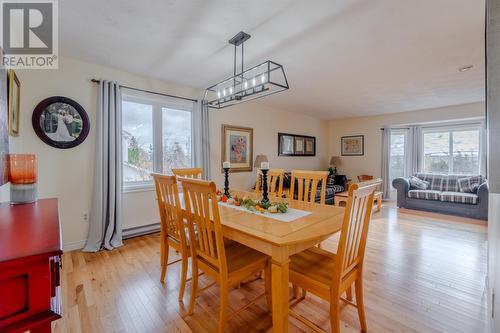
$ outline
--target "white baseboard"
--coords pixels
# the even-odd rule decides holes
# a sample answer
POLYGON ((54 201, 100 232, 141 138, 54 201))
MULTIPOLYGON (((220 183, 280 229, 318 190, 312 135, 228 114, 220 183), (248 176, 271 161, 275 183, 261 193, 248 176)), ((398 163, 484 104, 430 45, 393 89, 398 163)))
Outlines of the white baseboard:
POLYGON ((86 243, 86 238, 85 240, 81 240, 76 242, 72 242, 63 244, 63 251, 66 252, 75 250, 79 250, 83 248, 84 247, 86 243))
MULTIPOLYGON (((128 228, 123 230, 123 234, 122 235, 124 239, 135 237, 160 231, 160 222, 141 226, 128 228)), ((70 251, 79 250, 84 247, 86 243, 86 239, 78 241, 63 244, 63 251, 66 252, 70 251)))

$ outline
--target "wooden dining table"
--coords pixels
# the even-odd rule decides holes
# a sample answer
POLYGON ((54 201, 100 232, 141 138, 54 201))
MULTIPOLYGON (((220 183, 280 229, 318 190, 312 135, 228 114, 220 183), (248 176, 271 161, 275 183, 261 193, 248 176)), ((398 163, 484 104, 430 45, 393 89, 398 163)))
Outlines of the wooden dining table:
MULTIPOLYGON (((219 213, 224 237, 238 242, 270 256, 272 264, 272 319, 274 332, 288 332, 289 300, 289 268, 290 256, 316 245, 341 229, 345 208, 298 201, 287 199, 288 207, 311 212, 311 214, 289 222, 284 222, 271 218, 271 213, 253 213, 235 209, 226 205, 219 205, 219 213)), ((245 196, 258 199, 257 193, 231 190, 231 195, 245 196)))

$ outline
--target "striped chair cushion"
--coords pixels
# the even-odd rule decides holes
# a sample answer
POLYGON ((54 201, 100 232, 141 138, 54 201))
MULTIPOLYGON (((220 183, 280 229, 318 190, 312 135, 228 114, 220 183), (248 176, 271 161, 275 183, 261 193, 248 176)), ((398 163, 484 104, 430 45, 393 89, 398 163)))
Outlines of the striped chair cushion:
POLYGON ((442 192, 440 198, 441 196, 441 201, 448 202, 452 202, 468 204, 477 204, 478 200, 478 195, 477 195, 473 193, 453 192, 442 192))
POLYGON ((482 176, 478 175, 480 176, 466 177, 458 179, 458 183, 459 191, 465 193, 475 193, 481 184, 482 184, 483 180, 482 176))
POLYGON ((408 197, 418 199, 440 200, 440 191, 430 190, 410 190, 408 193, 408 197))
POLYGON ((344 187, 340 185, 333 185, 331 188, 333 189, 335 193, 339 193, 344 192, 344 187))

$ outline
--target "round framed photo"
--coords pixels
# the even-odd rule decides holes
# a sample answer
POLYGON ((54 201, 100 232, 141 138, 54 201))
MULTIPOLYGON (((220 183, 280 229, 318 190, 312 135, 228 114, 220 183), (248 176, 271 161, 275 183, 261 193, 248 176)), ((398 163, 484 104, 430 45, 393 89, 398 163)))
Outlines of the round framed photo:
POLYGON ((58 96, 54 96, 41 101, 36 107, 32 116, 32 124, 35 131, 38 136, 42 141, 55 148, 66 149, 75 147, 82 143, 86 138, 89 132, 90 126, 88 116, 82 106, 75 101, 69 98, 58 96))

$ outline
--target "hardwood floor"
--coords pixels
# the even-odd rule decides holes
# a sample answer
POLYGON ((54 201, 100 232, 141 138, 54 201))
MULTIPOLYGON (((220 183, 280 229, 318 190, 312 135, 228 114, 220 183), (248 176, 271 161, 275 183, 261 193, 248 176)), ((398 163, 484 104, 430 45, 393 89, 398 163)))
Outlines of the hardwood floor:
MULTIPOLYGON (((435 214, 398 210, 393 207, 383 207, 381 212, 374 213, 368 237, 364 281, 368 332, 449 332, 480 333, 486 331, 486 307, 485 284, 487 245, 487 225, 481 222, 435 214)), ((127 240, 122 248, 92 254, 76 251, 64 253, 62 276, 63 318, 53 324, 54 332, 215 332, 218 315, 218 286, 212 287, 199 295, 193 316, 187 316, 190 283, 188 282, 183 304, 177 302, 181 264, 169 265, 165 287, 160 282, 159 234, 155 234, 127 240)), ((266 300, 262 300, 231 319, 226 327, 227 332, 260 332, 270 330, 272 323, 266 300)), ((312 295, 306 298, 293 309, 324 329, 329 331, 329 304, 312 295)), ((236 310, 264 291, 264 280, 258 280, 229 291, 229 311, 236 310)), ((345 306, 341 312, 342 332, 360 332, 356 309, 345 306)), ((290 332, 310 332, 308 328, 294 318, 290 318, 290 332)), ((323 248, 335 250, 338 239, 338 235, 322 243, 323 248)), ((200 288, 211 283, 206 276, 200 276, 200 288)), ((178 258, 174 251, 169 257, 170 262, 178 258)))

